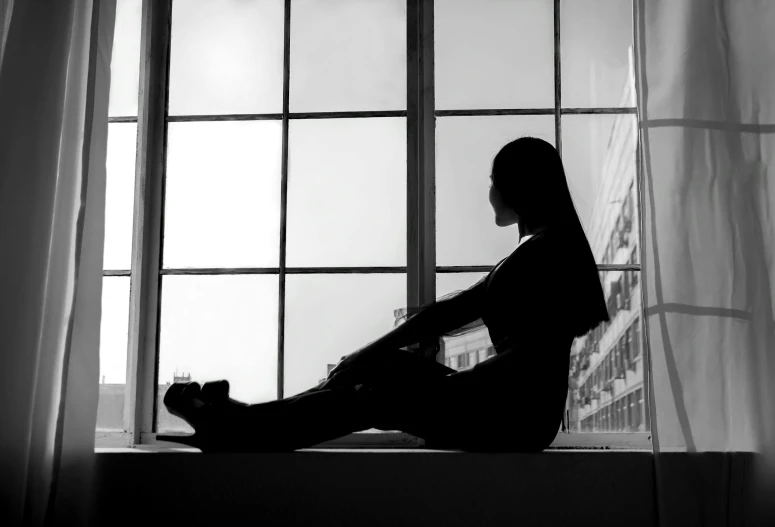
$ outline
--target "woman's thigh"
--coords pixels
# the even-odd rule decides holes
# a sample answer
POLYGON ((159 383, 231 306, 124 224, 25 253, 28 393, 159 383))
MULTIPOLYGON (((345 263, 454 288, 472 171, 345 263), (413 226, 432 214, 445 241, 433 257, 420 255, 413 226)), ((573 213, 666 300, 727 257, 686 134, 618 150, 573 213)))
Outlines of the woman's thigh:
POLYGON ((432 382, 424 385, 406 384, 386 384, 364 387, 367 407, 374 420, 372 426, 385 430, 399 430, 426 439, 426 446, 433 448, 452 448, 473 451, 542 451, 552 440, 547 435, 547 426, 540 424, 534 419, 525 419, 519 410, 521 403, 511 394, 491 385, 483 385, 473 389, 454 386, 437 378, 432 382))
POLYGON ((412 385, 428 383, 442 378, 456 371, 431 359, 427 359, 417 354, 400 349, 386 351, 372 356, 360 363, 353 365, 347 378, 350 384, 367 384, 376 385, 400 383, 408 383, 412 385))

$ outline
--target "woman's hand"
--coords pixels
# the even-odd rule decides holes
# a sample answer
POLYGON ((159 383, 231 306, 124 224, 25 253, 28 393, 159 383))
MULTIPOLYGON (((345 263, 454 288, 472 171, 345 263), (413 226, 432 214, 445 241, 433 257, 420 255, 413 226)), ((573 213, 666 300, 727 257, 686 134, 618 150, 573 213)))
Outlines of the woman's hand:
POLYGON ((379 352, 374 348, 366 347, 343 357, 329 373, 327 377, 328 380, 332 380, 334 376, 345 377, 344 372, 356 365, 363 365, 373 361, 379 352))

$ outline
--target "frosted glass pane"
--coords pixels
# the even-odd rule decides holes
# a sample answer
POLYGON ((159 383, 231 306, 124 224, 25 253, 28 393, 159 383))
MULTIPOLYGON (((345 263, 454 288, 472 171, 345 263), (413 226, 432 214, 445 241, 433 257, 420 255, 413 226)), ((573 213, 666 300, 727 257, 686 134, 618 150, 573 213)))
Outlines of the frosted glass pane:
POLYGON ((194 114, 276 113, 282 112, 284 0, 183 0, 173 2, 171 41, 169 104, 169 115, 194 114))
POLYGON ((164 266, 168 268, 189 267, 258 267, 279 265, 280 182, 281 178, 281 123, 276 121, 169 123, 164 248, 164 266))
POLYGON ((436 0, 435 5, 435 90, 436 110, 452 109, 531 108, 554 107, 553 2, 543 0, 436 0))
POLYGON ((436 273, 436 299, 448 294, 460 290, 465 290, 477 283, 483 277, 488 273, 470 272, 462 272, 458 273, 436 273))
POLYGON ((562 76, 562 107, 604 107, 635 106, 635 95, 630 54, 633 41, 632 34, 633 17, 631 0, 574 0, 561 2, 561 54, 562 76))
POLYGON ((285 380, 285 396, 291 396, 317 385, 328 373, 327 365, 336 363, 344 356, 358 349, 393 329, 395 322, 394 311, 406 306, 406 276, 402 274, 362 274, 328 275, 286 275, 285 380))
POLYGON ((638 263, 638 212, 637 207, 636 160, 637 124, 635 115, 569 115, 562 118, 563 142, 563 160, 572 189, 576 206, 585 229, 594 255, 599 263, 638 263))
POLYGON ((118 0, 116 4, 116 12, 115 29, 111 61, 111 76, 109 102, 109 116, 137 116, 140 58, 142 0, 118 0))
POLYGON ((130 277, 104 277, 102 285, 102 304, 100 334, 100 360, 98 409, 96 430, 124 430, 124 405, 128 335, 130 277))
POLYGON ((648 413, 648 402, 640 395, 645 391, 643 351, 644 347, 640 327, 640 273, 636 271, 614 271, 600 273, 611 322, 602 324, 587 334, 574 340, 571 350, 569 377, 569 402, 567 406, 570 432, 643 432, 649 430, 648 413))
POLYGON ((406 108, 406 0, 293 0, 292 4, 290 80, 290 108, 292 112, 401 110, 406 108))
POLYGON ((290 122, 288 203, 287 262, 288 266, 404 266, 406 261, 406 124, 404 118, 361 118, 357 119, 303 120, 290 122))
POLYGON ((131 253, 135 173, 137 127, 136 123, 109 123, 108 129, 106 172, 105 238, 103 268, 110 270, 128 270, 131 266, 131 253))
POLYGON ((162 402, 167 383, 173 383, 176 377, 190 377, 192 381, 201 382, 226 378, 230 383, 232 397, 251 403, 276 400, 278 299, 278 277, 274 275, 221 276, 163 276, 162 283, 159 371, 158 376, 160 387, 158 430, 191 430, 182 421, 171 419, 162 402))
POLYGON ((552 116, 497 116, 493 117, 441 117, 437 119, 436 136, 436 187, 437 265, 493 265, 513 251, 517 245, 519 236, 517 226, 499 227, 495 224, 495 216, 489 201, 490 174, 494 157, 505 144, 519 137, 527 135, 538 137, 554 144, 554 122, 552 116))

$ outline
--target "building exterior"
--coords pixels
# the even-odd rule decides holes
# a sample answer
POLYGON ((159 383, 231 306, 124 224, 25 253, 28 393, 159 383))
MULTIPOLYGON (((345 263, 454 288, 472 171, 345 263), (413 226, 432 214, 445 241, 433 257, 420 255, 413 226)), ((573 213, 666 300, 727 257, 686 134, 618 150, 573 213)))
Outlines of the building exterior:
MULTIPOLYGON (((644 378, 643 346, 641 324, 640 275, 638 271, 607 271, 600 274, 611 320, 575 341, 571 353, 567 415, 568 428, 572 431, 607 432, 631 432, 648 430, 650 425, 644 378)), ((591 217, 588 233, 592 250, 597 262, 605 264, 639 264, 639 217, 637 187, 637 119, 631 115, 615 115, 603 164, 603 171, 591 217)), ((631 54, 629 74, 622 93, 622 103, 627 106, 634 98, 634 79, 631 54)))
MULTIPOLYGON (((125 384, 110 384, 100 383, 99 390, 97 421, 96 430, 101 431, 124 430, 125 384)), ((172 383, 168 383, 157 386, 157 428, 158 432, 176 431, 191 432, 192 430, 183 420, 169 413, 163 403, 164 396, 172 383)), ((191 382, 191 375, 179 374, 175 372, 173 382, 191 382)))

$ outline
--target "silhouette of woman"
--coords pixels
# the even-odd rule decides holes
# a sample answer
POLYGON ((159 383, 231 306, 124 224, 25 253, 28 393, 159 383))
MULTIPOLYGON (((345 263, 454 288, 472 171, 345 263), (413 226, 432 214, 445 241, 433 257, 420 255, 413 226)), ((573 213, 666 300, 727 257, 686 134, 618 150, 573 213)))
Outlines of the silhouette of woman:
POLYGON ((206 452, 229 451, 293 451, 365 429, 399 430, 424 438, 428 447, 490 452, 499 451, 538 452, 550 445, 559 430, 567 397, 570 350, 574 338, 609 320, 596 264, 571 198, 561 159, 552 145, 537 138, 523 137, 506 144, 493 159, 489 197, 498 227, 518 224, 519 242, 515 250, 475 285, 426 305, 385 335, 343 358, 320 385, 286 399, 250 405, 230 399, 228 381, 205 383, 175 383, 167 392, 163 401, 171 413, 185 419, 196 431, 192 436, 157 435, 157 439, 192 445, 206 452), (468 370, 458 372, 439 363, 402 349, 414 343, 486 324, 497 354, 468 370))

